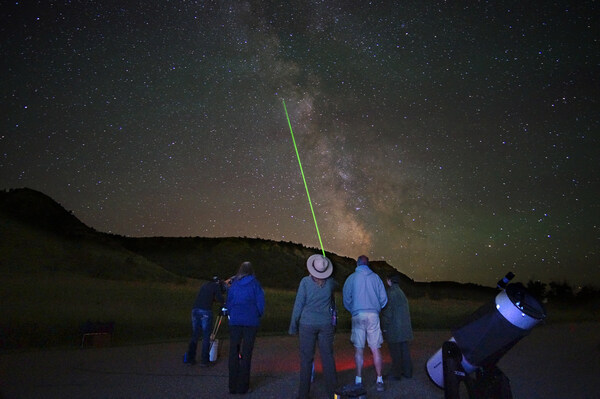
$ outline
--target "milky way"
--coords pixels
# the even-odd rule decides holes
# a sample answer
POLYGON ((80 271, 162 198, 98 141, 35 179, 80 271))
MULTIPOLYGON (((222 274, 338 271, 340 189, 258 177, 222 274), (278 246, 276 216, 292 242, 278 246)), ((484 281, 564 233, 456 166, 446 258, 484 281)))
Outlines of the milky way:
POLYGON ((30 187, 45 192, 95 230, 131 236, 247 236, 320 247, 282 104, 286 102, 325 250, 354 258, 363 253, 376 260, 385 260, 417 281, 451 280, 492 285, 509 270, 520 280, 564 281, 600 286, 598 175, 596 165, 599 153, 599 82, 598 5, 593 1, 468 2, 380 1, 245 2, 237 1, 73 1, 14 2, 4 7, 0 22, 2 58, 2 129, 0 133, 0 188, 30 187))

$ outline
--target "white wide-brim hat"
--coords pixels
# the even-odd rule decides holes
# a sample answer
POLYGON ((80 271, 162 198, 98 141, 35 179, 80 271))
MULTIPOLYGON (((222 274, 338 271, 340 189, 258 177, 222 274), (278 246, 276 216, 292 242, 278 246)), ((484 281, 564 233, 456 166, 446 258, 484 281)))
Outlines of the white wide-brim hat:
POLYGON ((314 254, 309 257, 307 263, 307 267, 308 271, 312 276, 316 278, 323 279, 327 278, 331 275, 333 271, 333 267, 332 263, 328 258, 323 256, 319 254, 314 254))

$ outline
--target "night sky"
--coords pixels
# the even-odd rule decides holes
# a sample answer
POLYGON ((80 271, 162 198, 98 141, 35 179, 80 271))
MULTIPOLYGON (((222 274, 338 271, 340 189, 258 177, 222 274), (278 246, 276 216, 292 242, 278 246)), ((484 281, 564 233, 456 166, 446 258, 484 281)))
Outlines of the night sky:
POLYGON ((509 270, 516 274, 515 281, 541 280, 600 286, 600 225, 598 160, 600 124, 600 63, 598 1, 297 1, 46 1, 3 4, 0 19, 1 77, 0 188, 30 187, 49 195, 93 229, 129 236, 243 236, 294 242, 321 249, 281 100, 285 100, 325 250, 354 258, 364 253, 373 260, 385 260, 416 281, 452 280, 493 286, 509 270))

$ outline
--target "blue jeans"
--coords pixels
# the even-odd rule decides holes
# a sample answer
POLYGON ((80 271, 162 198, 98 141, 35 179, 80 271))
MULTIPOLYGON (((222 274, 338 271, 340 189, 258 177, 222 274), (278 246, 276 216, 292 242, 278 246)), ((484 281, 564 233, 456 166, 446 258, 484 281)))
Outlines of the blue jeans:
POLYGON ((210 337, 212 330, 212 323, 213 317, 212 310, 208 310, 196 308, 192 310, 191 321, 192 319, 192 338, 190 342, 187 354, 188 362, 191 363, 195 363, 196 359, 197 344, 201 334, 202 334, 202 346, 201 361, 204 365, 209 363, 210 342, 210 337))

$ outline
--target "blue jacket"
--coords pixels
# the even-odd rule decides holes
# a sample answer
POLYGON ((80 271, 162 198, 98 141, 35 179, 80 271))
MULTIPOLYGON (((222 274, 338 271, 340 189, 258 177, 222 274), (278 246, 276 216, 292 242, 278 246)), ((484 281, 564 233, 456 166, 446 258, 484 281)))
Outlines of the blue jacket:
POLYGON ((259 282, 253 275, 245 276, 239 280, 234 280, 228 291, 226 306, 229 312, 229 325, 248 326, 259 326, 261 317, 264 313, 265 305, 265 297, 264 292, 259 282))
POLYGON ((381 278, 366 265, 359 265, 351 275, 347 278, 343 288, 343 303, 345 308, 354 316, 360 313, 379 313, 383 307, 387 304, 387 296, 385 288, 381 278))

